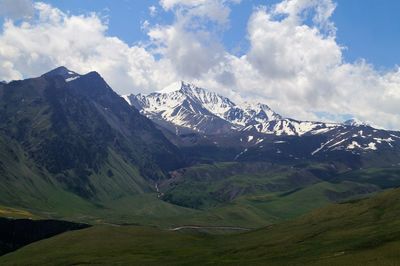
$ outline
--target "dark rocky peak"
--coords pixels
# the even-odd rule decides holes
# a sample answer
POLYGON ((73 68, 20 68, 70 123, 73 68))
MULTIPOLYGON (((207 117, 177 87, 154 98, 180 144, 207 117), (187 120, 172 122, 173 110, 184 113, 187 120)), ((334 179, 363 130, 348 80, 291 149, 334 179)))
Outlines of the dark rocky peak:
POLYGON ((59 76, 65 79, 66 82, 68 82, 76 79, 80 77, 81 75, 75 72, 70 70, 63 66, 61 66, 48 72, 42 75, 42 77, 55 77, 59 76))

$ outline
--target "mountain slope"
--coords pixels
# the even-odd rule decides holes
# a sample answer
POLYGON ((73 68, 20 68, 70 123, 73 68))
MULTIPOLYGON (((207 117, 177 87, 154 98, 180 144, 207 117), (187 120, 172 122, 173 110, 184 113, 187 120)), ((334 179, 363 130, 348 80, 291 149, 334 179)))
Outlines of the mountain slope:
POLYGON ((178 149, 166 139, 150 120, 144 117, 134 108, 130 106, 110 88, 97 72, 92 72, 85 75, 80 75, 61 67, 39 77, 0 85, 0 167, 2 183, 2 195, 8 195, 0 199, 0 203, 11 206, 29 207, 36 207, 43 210, 55 205, 60 207, 63 203, 78 201, 89 209, 91 204, 84 201, 89 200, 98 204, 102 200, 114 199, 154 190, 153 181, 164 178, 167 172, 181 166, 182 160, 178 149))

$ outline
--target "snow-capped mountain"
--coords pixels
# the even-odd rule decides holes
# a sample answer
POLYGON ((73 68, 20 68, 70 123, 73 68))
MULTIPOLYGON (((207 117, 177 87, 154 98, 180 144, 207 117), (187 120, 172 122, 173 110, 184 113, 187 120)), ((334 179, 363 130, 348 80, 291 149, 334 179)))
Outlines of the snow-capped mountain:
POLYGON ((311 134, 313 135, 325 133, 340 126, 339 124, 318 122, 303 121, 299 121, 292 119, 284 118, 286 119, 282 119, 261 121, 255 124, 247 126, 243 129, 246 131, 250 131, 253 130, 261 133, 275 135, 280 136, 284 135, 291 136, 301 136, 307 134, 311 134))
POLYGON ((283 117, 271 109, 268 105, 259 103, 255 104, 248 103, 236 104, 228 98, 184 82, 178 82, 160 91, 146 95, 142 94, 122 96, 128 103, 134 106, 143 114, 157 124, 178 136, 184 136, 188 133, 194 133, 200 136, 193 139, 193 134, 190 135, 190 143, 195 143, 203 145, 228 146, 242 147, 243 149, 237 158, 244 157, 253 149, 257 149, 257 153, 264 151, 269 154, 284 154, 296 157, 319 156, 327 152, 331 153, 342 152, 357 154, 380 150, 400 149, 400 133, 376 129, 366 124, 354 119, 341 123, 332 123, 301 121, 283 117))
POLYGON ((355 126, 370 126, 370 125, 366 123, 355 118, 353 118, 348 120, 347 120, 343 123, 344 125, 355 126))
POLYGON ((334 124, 296 121, 292 119, 285 119, 280 115, 271 109, 268 105, 259 103, 255 104, 247 103, 240 105, 236 104, 228 98, 184 82, 180 82, 171 85, 163 90, 147 95, 140 94, 136 95, 123 96, 129 103, 137 108, 140 112, 159 124, 170 129, 178 133, 194 131, 205 134, 216 134, 233 130, 238 131, 254 131, 267 134, 282 135, 295 135, 299 136, 308 133, 317 134, 339 126, 334 124))
POLYGON ((400 140, 400 132, 395 132, 375 129, 363 123, 353 124, 343 126, 339 128, 335 132, 331 132, 330 136, 325 142, 321 143, 321 146, 312 152, 312 155, 325 151, 349 151, 355 154, 362 152, 374 151, 380 149, 391 149, 395 147, 399 148, 400 140))
POLYGON ((233 129, 237 129, 234 125, 224 119, 224 114, 236 106, 227 98, 183 82, 182 83, 173 85, 161 91, 145 95, 141 94, 135 95, 125 96, 129 103, 137 108, 143 114, 157 123, 177 133, 194 132, 199 132, 209 134, 214 134, 226 132, 233 129))

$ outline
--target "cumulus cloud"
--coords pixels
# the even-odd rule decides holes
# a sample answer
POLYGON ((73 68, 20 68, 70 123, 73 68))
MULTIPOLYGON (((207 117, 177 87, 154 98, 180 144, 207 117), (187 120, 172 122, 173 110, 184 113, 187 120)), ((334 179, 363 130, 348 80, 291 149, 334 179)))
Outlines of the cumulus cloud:
POLYGON ((171 67, 168 63, 156 62, 153 56, 141 46, 129 46, 118 38, 106 36, 107 26, 96 14, 75 16, 67 14, 47 4, 41 3, 36 3, 35 9, 39 18, 33 22, 24 22, 20 25, 8 20, 3 26, 3 32, 0 36, 0 79, 8 80, 19 79, 25 77, 37 76, 59 65, 64 65, 78 72, 83 73, 94 70, 100 72, 119 93, 126 93, 140 89, 144 91, 161 86, 176 79, 175 75, 164 76, 165 70, 171 67))
POLYGON ((335 28, 334 24, 330 21, 330 17, 331 17, 336 7, 336 4, 330 0, 284 0, 277 4, 272 11, 273 14, 278 15, 287 15, 285 22, 289 22, 294 26, 302 23, 305 17, 310 16, 311 13, 314 24, 321 29, 328 30, 328 32, 332 32, 335 28))
POLYGON ((163 59, 173 62, 172 66, 177 73, 184 79, 198 78, 211 69, 221 60, 224 50, 222 46, 213 33, 202 29, 186 31, 188 24, 186 17, 183 18, 179 18, 173 25, 160 25, 149 28, 148 35, 153 46, 153 52, 162 56, 163 59))
POLYGON ((0 16, 5 16, 5 17, 13 19, 17 19, 29 17, 33 16, 34 12, 34 9, 33 5, 32 0, 0 0, 0 16))
POLYGON ((229 4, 237 4, 241 2, 241 0, 160 0, 160 5, 166 10, 173 10, 177 15, 181 19, 183 15, 186 19, 199 19, 205 18, 218 23, 222 25, 228 23, 229 19, 230 11, 229 4))
POLYGON ((273 95, 273 100, 280 110, 304 119, 312 116, 310 112, 317 113, 321 111, 337 114, 351 114, 371 123, 397 129, 400 125, 396 120, 400 111, 399 99, 400 93, 399 73, 398 69, 385 73, 378 73, 373 66, 362 60, 354 63, 346 63, 343 57, 342 48, 336 41, 334 24, 329 20, 335 6, 331 0, 322 1, 304 0, 299 1, 287 0, 278 4, 272 9, 261 8, 255 11, 251 17, 248 24, 249 39, 251 47, 246 56, 242 58, 242 63, 249 63, 251 67, 250 71, 257 71, 260 75, 257 84, 262 84, 263 88, 259 93, 264 97, 273 95), (306 25, 307 16, 312 16, 314 23, 310 25, 306 25))
POLYGON ((265 102, 282 114, 293 118, 315 120, 324 119, 339 120, 350 115, 379 126, 400 129, 400 68, 382 73, 376 70, 374 66, 362 59, 356 62, 347 62, 343 57, 343 48, 336 40, 336 28, 331 19, 336 4, 331 0, 284 0, 273 6, 255 8, 248 20, 247 31, 249 49, 241 56, 234 55, 225 49, 219 37, 229 25, 230 5, 239 4, 239 0, 161 0, 158 12, 173 12, 175 19, 170 25, 154 25, 148 21, 143 26, 149 39, 136 45, 129 45, 118 38, 107 36, 107 23, 94 13, 77 16, 65 13, 49 5, 42 3, 35 3, 35 19, 20 23, 7 20, 0 35, 0 81, 36 76, 57 66, 64 65, 78 72, 84 73, 93 70, 99 71, 118 93, 146 93, 160 89, 177 80, 183 79, 211 89, 239 101, 244 99, 265 102))

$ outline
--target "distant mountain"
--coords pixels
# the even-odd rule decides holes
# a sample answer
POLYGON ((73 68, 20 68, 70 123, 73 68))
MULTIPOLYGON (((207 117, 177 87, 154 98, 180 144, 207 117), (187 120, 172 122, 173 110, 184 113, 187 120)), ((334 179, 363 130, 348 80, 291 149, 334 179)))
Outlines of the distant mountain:
POLYGON ((177 133, 198 132, 209 134, 223 133, 231 130, 236 127, 223 118, 223 115, 235 106, 229 99, 182 82, 181 86, 176 90, 168 88, 162 91, 146 95, 141 94, 128 96, 130 103, 144 114, 155 122, 164 126, 177 133))
POLYGON ((145 95, 141 94, 125 96, 124 97, 129 103, 137 108, 142 113, 154 121, 177 132, 196 132, 209 135, 232 131, 256 131, 261 133, 277 135, 293 135, 300 136, 309 133, 319 134, 322 129, 331 129, 340 125, 335 124, 297 121, 292 119, 286 119, 271 109, 268 105, 259 103, 255 104, 245 103, 241 105, 236 104, 228 98, 184 82, 180 82, 172 85, 161 91, 145 95))
POLYGON ((378 151, 398 152, 400 148, 400 133, 398 132, 376 129, 364 123, 353 119, 342 123, 332 123, 301 121, 283 117, 271 109, 268 105, 260 103, 256 104, 247 103, 240 105, 225 97, 185 82, 179 82, 172 85, 163 90, 146 95, 142 94, 123 96, 128 102, 170 134, 166 133, 169 138, 180 146, 191 146, 198 147, 203 146, 224 148, 233 147, 229 156, 236 160, 244 159, 249 156, 246 160, 261 160, 267 157, 278 161, 287 158, 308 159, 318 157, 326 157, 328 153, 343 159, 349 156, 356 157, 362 154, 378 151))
POLYGON ((77 195, 83 198, 100 200, 120 197, 153 190, 155 181, 165 178, 168 171, 179 168, 183 161, 178 148, 168 141, 149 119, 143 116, 113 91, 97 72, 80 75, 62 66, 45 74, 40 77, 0 84, 0 167, 1 179, 0 192, 3 196, 0 203, 10 202, 22 205, 33 204, 39 200, 50 202, 54 195, 66 193, 68 198, 77 195))
POLYGON ((357 119, 353 118, 348 120, 347 120, 343 123, 344 125, 353 126, 370 126, 370 125, 357 119))

